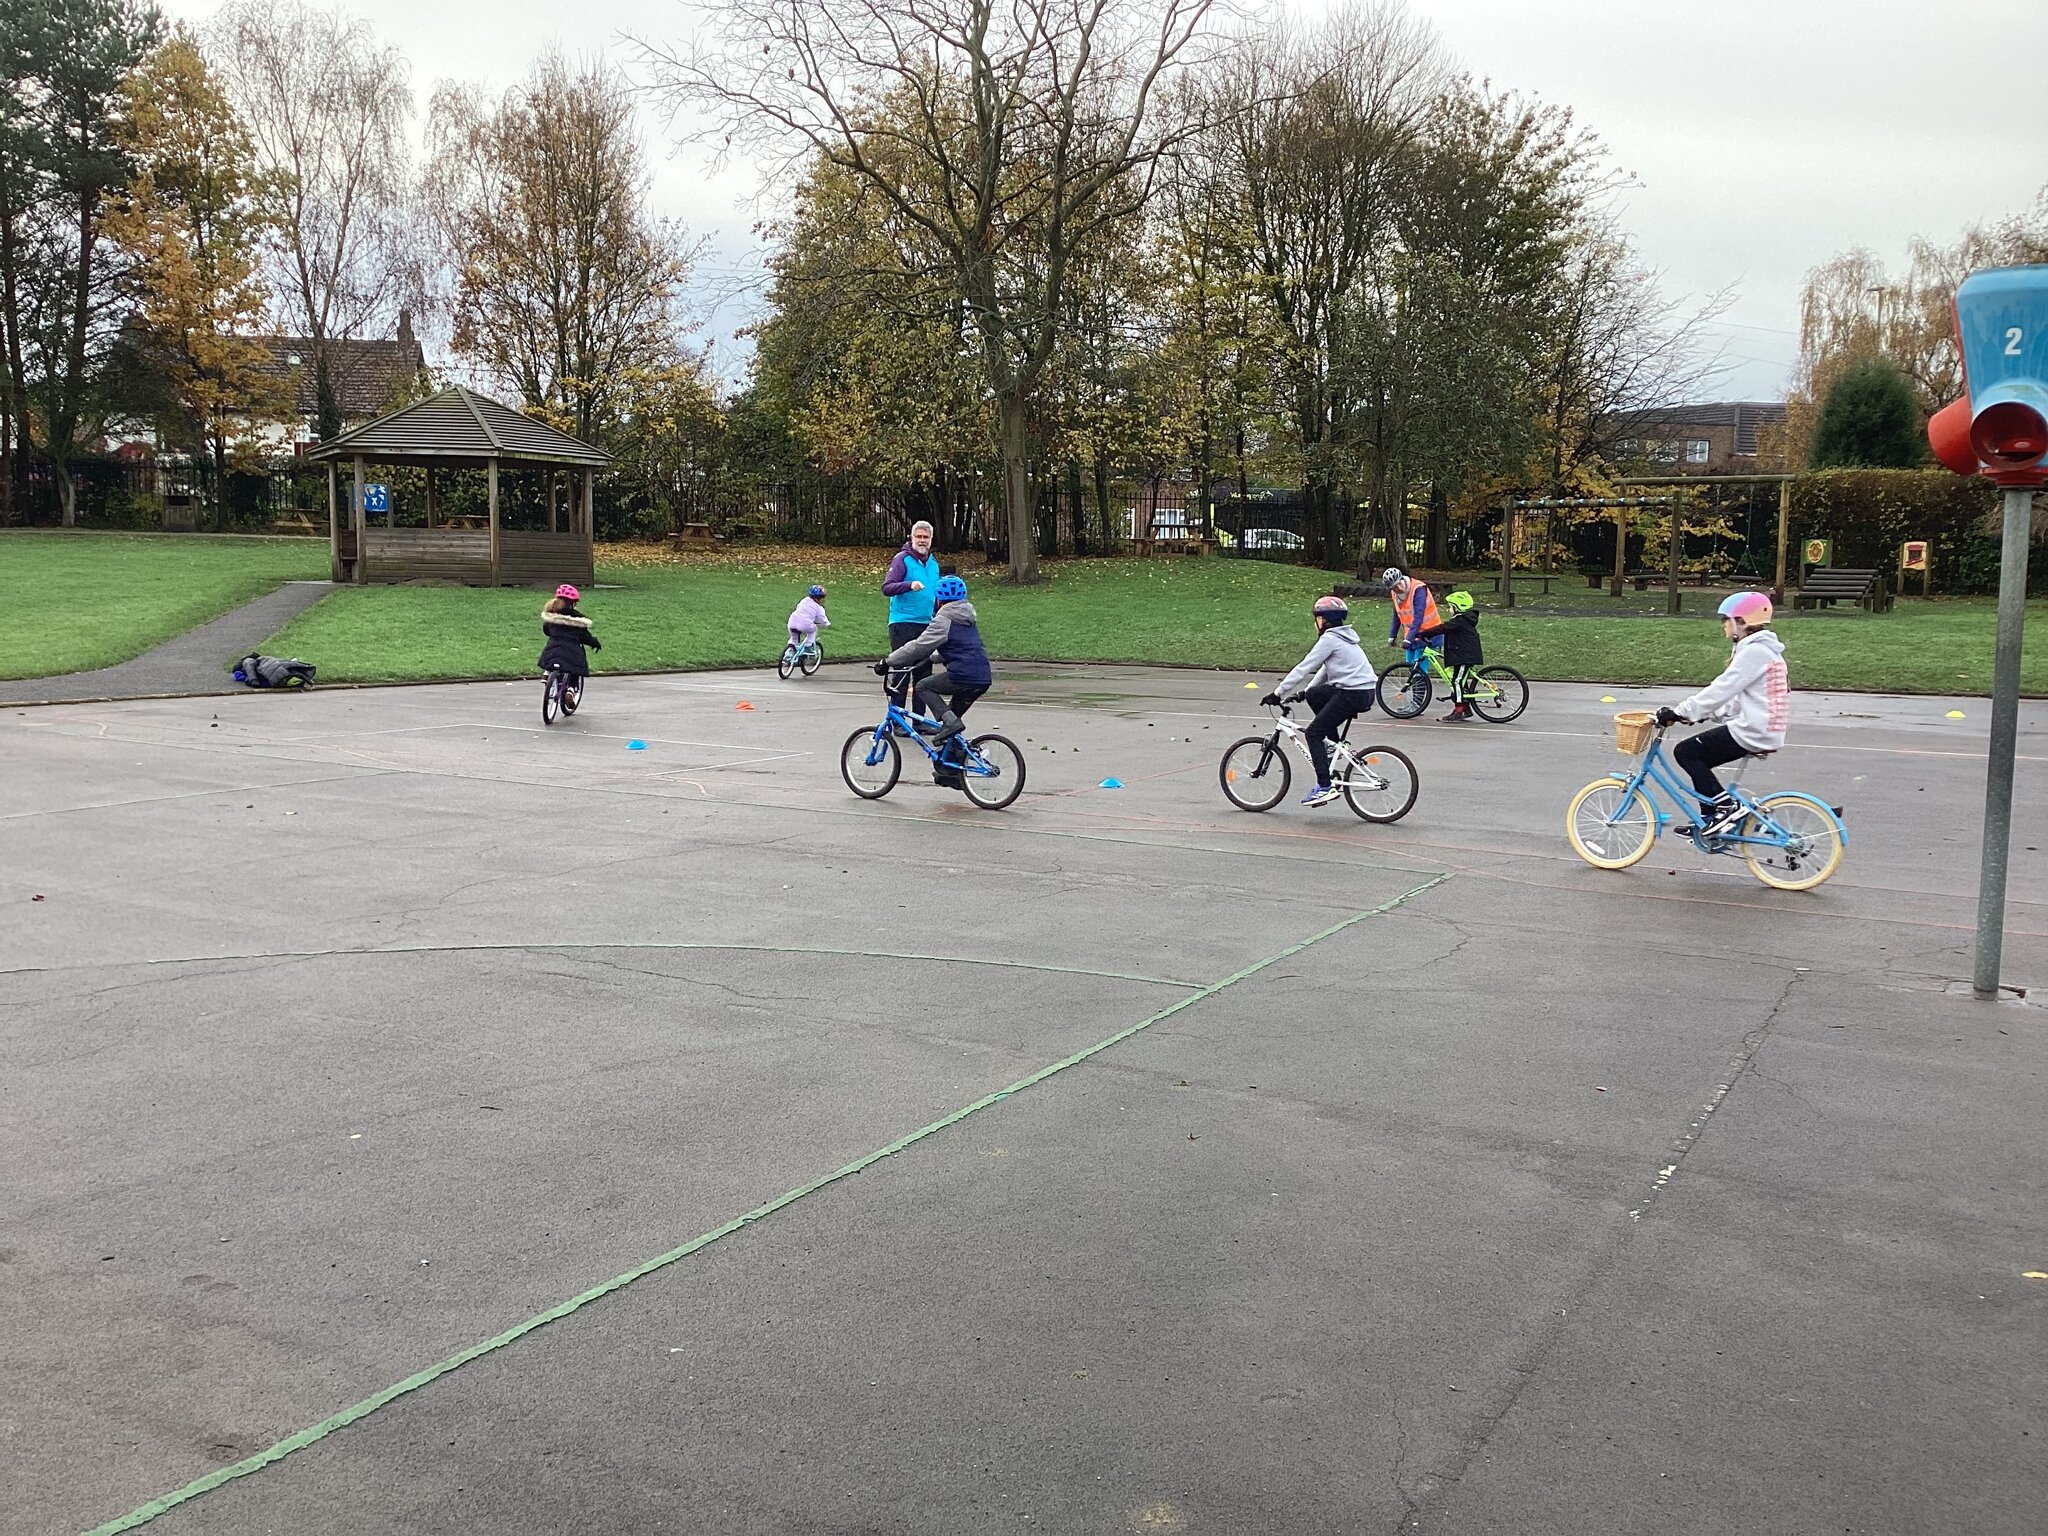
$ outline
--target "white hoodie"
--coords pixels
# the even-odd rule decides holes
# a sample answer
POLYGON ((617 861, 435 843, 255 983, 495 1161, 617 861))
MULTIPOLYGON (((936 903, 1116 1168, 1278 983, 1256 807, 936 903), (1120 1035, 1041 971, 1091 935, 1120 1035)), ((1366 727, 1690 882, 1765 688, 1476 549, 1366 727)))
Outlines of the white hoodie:
POLYGON ((1277 691, 1283 695, 1301 692, 1320 675, 1320 681, 1338 688, 1371 689, 1376 687, 1377 677, 1355 630, 1349 624, 1325 629, 1307 655, 1281 682, 1277 691))
POLYGON ((1749 632, 1736 641, 1729 666, 1706 688, 1675 706, 1676 713, 1691 722, 1725 722, 1736 743, 1752 753, 1776 752, 1784 745, 1789 712, 1789 683, 1782 642, 1770 629, 1749 632))

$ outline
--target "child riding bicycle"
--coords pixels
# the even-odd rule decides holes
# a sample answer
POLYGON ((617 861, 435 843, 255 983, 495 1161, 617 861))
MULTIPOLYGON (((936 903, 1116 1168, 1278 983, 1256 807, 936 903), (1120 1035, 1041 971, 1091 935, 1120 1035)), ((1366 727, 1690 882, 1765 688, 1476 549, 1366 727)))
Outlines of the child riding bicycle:
POLYGON ((947 788, 965 788, 957 744, 964 731, 962 716, 992 685, 993 672, 979 632, 977 612, 967 598, 967 585, 957 574, 940 577, 933 590, 935 613, 922 632, 890 652, 874 669, 884 675, 910 671, 935 656, 939 667, 914 683, 919 707, 939 720, 940 728, 931 739, 944 748, 934 766, 934 782, 947 788))
POLYGON ((824 605, 826 590, 822 585, 812 585, 804 598, 789 615, 787 625, 791 645, 808 646, 815 640, 819 630, 831 626, 824 605))
POLYGON ((1447 594, 1441 607, 1445 615, 1439 622, 1423 626, 1416 633, 1416 638, 1425 643, 1434 642, 1442 646, 1442 660, 1451 673, 1453 709, 1441 719, 1443 723, 1463 723, 1473 718, 1469 700, 1474 670, 1483 663, 1483 651, 1477 627, 1478 617, 1474 600, 1469 592, 1454 591, 1447 594))
POLYGON ((1675 763, 1689 775, 1696 791, 1707 803, 1699 812, 1699 836, 1710 837, 1723 832, 1743 814, 1742 806, 1727 793, 1713 769, 1747 757, 1768 755, 1784 746, 1789 713, 1789 682, 1783 643, 1769 627, 1774 616, 1770 597, 1760 591, 1733 593, 1718 606, 1725 635, 1734 644, 1730 663, 1712 683, 1676 706, 1657 710, 1657 724, 1725 722, 1682 740, 1671 753, 1675 763))
POLYGON ((585 650, 598 651, 603 647, 591 631, 591 620, 577 611, 580 594, 576 587, 566 583, 559 586, 543 607, 543 633, 547 641, 537 663, 541 672, 562 672, 579 699, 584 681, 590 670, 585 650))
POLYGON ((1291 697, 1304 697, 1315 715, 1306 728, 1306 744, 1316 776, 1315 788, 1301 802, 1306 806, 1320 806, 1338 798, 1340 791, 1331 786, 1330 745, 1346 722, 1373 705, 1378 679, 1355 630, 1348 623, 1348 606, 1341 597, 1326 595, 1315 600, 1311 615, 1319 636, 1305 657, 1261 703, 1279 704, 1291 697))

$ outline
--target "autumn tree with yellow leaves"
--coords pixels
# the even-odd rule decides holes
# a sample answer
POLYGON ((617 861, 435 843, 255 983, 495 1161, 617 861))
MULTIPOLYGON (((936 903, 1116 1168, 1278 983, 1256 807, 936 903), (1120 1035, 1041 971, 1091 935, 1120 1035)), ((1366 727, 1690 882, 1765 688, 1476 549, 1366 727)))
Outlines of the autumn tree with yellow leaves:
POLYGON ((259 273, 263 242, 271 232, 250 137, 190 33, 179 27, 159 44, 127 82, 126 147, 137 169, 133 182, 105 220, 105 233, 129 256, 135 303, 130 340, 144 372, 156 382, 154 414, 163 440, 201 466, 217 527, 223 514, 221 493, 228 471, 258 461, 267 431, 290 419, 294 403, 265 346, 254 337, 268 298, 259 273))

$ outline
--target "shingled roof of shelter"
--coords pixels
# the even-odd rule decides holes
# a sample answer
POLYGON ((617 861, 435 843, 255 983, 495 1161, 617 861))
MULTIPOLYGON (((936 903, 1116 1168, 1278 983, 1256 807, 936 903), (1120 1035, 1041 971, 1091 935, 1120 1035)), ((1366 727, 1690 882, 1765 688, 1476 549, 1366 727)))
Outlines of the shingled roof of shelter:
POLYGON ((476 461, 493 459, 604 468, 612 462, 612 455, 462 386, 454 385, 423 401, 402 408, 320 445, 306 455, 315 460, 362 458, 390 461, 453 459, 476 461))

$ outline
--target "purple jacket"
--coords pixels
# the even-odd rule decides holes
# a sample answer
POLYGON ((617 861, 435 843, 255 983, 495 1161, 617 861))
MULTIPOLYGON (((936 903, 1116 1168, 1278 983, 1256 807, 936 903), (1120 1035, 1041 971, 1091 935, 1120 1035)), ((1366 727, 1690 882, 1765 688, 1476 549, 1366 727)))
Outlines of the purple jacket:
POLYGON ((889 600, 888 622, 928 624, 932 619, 935 611, 934 589, 941 574, 936 550, 920 557, 907 541, 892 561, 882 584, 882 592, 889 600), (922 590, 912 591, 912 582, 922 582, 922 590))

